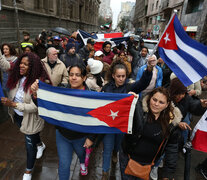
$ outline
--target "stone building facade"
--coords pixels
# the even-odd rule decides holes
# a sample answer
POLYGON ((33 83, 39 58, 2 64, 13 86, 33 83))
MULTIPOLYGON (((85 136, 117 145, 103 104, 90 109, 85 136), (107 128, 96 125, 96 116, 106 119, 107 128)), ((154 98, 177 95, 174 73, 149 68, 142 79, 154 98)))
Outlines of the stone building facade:
POLYGON ((136 32, 144 34, 148 34, 153 37, 153 29, 155 25, 158 25, 160 30, 159 31, 159 36, 162 33, 170 18, 172 14, 174 9, 176 9, 178 13, 177 14, 180 19, 181 15, 183 2, 185 0, 172 0, 174 1, 168 0, 136 0, 135 16, 134 21, 136 32))
POLYGON ((189 36, 190 36, 198 41, 199 41, 204 44, 207 45, 207 0, 196 0, 198 1, 190 0, 185 0, 184 2, 181 20, 181 22, 189 36))
MULTIPOLYGON (((40 33, 43 29, 48 30, 52 28, 61 26, 67 29, 71 32, 80 29, 90 32, 91 31, 96 31, 98 28, 97 24, 100 4, 100 0, 16 0, 17 5, 18 9, 19 23, 19 29, 20 39, 22 39, 22 31, 25 30, 29 31, 31 35, 31 38, 35 38, 36 35, 40 33)), ((0 12, 0 45, 4 42, 16 43, 17 41, 16 18, 14 5, 12 0, 2 0, 2 9, 0 12)))

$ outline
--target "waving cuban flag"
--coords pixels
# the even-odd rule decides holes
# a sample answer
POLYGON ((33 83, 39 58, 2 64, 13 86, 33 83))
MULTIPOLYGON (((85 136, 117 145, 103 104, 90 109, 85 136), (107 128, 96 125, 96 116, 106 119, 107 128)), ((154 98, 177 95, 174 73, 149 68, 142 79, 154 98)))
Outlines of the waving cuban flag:
POLYGON ((164 61, 176 75, 182 82, 185 86, 188 86, 198 81, 202 78, 207 75, 207 47, 200 43, 190 38, 185 31, 180 23, 176 14, 174 14, 171 19, 165 31, 164 31, 160 41, 158 45, 159 53, 161 57, 164 61))
POLYGON ((96 34, 92 35, 84 31, 80 30, 78 30, 78 32, 84 43, 86 46, 86 43, 88 39, 88 38, 92 38, 95 39, 95 43, 94 48, 96 51, 101 49, 104 42, 106 41, 110 41, 112 45, 112 47, 113 47, 120 44, 121 43, 127 44, 125 43, 129 40, 129 36, 127 36, 123 37, 123 33, 122 32, 108 33, 100 34, 96 34))
POLYGON ((49 123, 63 127, 75 131, 87 133, 132 133, 132 124, 135 106, 137 99, 133 95, 125 94, 105 93, 80 90, 56 87, 51 86, 41 82, 39 84, 39 89, 37 93, 38 101, 38 110, 39 114, 43 119, 49 123))

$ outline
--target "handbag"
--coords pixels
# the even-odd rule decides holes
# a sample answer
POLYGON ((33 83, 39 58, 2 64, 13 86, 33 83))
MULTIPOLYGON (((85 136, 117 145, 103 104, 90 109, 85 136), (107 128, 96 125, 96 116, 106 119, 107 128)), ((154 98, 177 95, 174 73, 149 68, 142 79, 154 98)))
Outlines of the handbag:
POLYGON ((158 150, 154 158, 153 159, 151 164, 147 165, 142 165, 136 161, 130 158, 130 157, 129 155, 129 160, 127 166, 125 170, 125 174, 131 175, 137 177, 142 178, 144 180, 149 180, 150 172, 151 172, 151 168, 154 164, 154 162, 166 138, 164 138, 158 149, 158 150))

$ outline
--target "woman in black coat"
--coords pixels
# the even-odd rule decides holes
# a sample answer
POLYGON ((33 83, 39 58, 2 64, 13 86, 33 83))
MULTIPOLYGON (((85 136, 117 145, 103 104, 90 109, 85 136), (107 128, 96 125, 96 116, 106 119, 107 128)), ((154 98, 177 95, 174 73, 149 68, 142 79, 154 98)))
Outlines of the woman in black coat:
POLYGON ((129 159, 128 155, 134 160, 138 162, 143 165, 151 164, 154 157, 157 152, 160 145, 164 138, 166 138, 164 145, 161 151, 156 158, 155 162, 160 158, 163 153, 165 153, 164 164, 162 176, 164 180, 164 178, 172 178, 175 171, 178 151, 178 141, 179 131, 177 130, 177 126, 180 121, 182 117, 181 113, 178 108, 175 107, 171 104, 169 92, 163 87, 158 87, 160 88, 155 89, 147 96, 143 98, 142 102, 138 101, 135 111, 133 123, 133 131, 131 135, 126 135, 123 142, 123 151, 120 152, 120 163, 122 179, 125 180, 134 180, 139 178, 129 175, 124 173, 126 167, 129 159))

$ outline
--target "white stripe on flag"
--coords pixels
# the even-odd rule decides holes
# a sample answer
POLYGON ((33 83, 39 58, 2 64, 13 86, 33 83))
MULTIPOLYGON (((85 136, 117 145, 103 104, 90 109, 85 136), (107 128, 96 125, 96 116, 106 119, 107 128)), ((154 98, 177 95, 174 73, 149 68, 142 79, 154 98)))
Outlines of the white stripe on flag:
POLYGON ((128 128, 128 132, 126 133, 131 134, 132 134, 132 130, 133 122, 134 113, 137 101, 139 97, 139 94, 138 97, 133 99, 133 101, 131 105, 131 108, 129 114, 128 128))
POLYGON ((96 34, 99 40, 100 39, 104 39, 104 34, 96 34))
POLYGON ((90 116, 86 117, 78 115, 69 114, 60 112, 61 111, 55 111, 53 110, 51 111, 45 108, 39 107, 38 106, 38 111, 40 116, 43 116, 51 118, 57 120, 72 123, 80 125, 88 126, 90 124, 90 126, 99 126, 101 125, 109 127, 105 122, 101 121, 98 119, 90 116), (90 120, 90 123, 89 122, 90 120))
POLYGON ((95 99, 84 98, 82 97, 78 97, 67 95, 61 94, 49 91, 41 89, 38 89, 37 94, 39 99, 45 100, 51 102, 58 103, 58 104, 71 106, 73 107, 86 108, 86 106, 90 109, 94 109, 99 107, 104 106, 115 101, 111 100, 107 100, 95 99))
POLYGON ((199 51, 195 49, 190 46, 189 46, 182 41, 176 33, 175 31, 175 33, 176 41, 179 48, 181 49, 192 56, 196 59, 205 67, 207 67, 207 56, 200 51, 199 51))
POLYGON ((175 64, 177 64, 180 68, 193 83, 194 81, 194 83, 198 81, 202 78, 186 61, 179 55, 174 51, 165 49, 163 48, 167 57, 172 60, 175 64))

